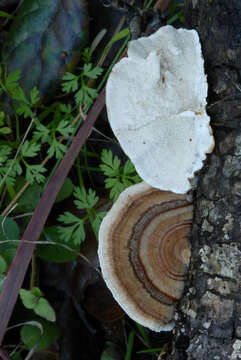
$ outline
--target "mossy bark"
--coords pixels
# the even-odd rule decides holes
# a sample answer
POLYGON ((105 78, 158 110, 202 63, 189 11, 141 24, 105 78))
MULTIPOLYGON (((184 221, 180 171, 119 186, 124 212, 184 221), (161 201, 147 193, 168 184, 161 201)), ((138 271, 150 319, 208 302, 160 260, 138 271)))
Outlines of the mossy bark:
POLYGON ((197 29, 201 40, 209 88, 207 112, 210 116, 216 144, 214 151, 208 158, 203 169, 199 175, 199 182, 194 195, 195 207, 195 213, 191 243, 192 247, 192 256, 189 277, 183 299, 180 304, 177 313, 177 324, 174 335, 173 352, 169 359, 176 360, 186 359, 191 360, 236 360, 241 359, 241 72, 240 68, 241 56, 241 0, 185 0, 185 6, 187 27, 197 29))

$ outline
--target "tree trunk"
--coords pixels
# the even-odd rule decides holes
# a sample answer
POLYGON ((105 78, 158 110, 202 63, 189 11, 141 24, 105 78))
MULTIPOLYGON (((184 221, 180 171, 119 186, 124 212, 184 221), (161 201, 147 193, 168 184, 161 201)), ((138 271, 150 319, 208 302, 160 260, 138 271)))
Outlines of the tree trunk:
POLYGON ((214 152, 208 156, 205 167, 199 176, 199 181, 195 195, 195 215, 191 242, 192 248, 192 256, 190 268, 190 275, 183 298, 179 306, 177 325, 175 329, 173 352, 169 359, 182 360, 186 359, 193 360, 236 360, 241 359, 241 80, 241 0, 186 0, 186 18, 189 27, 197 30, 201 39, 202 47, 209 87, 207 112, 210 116, 216 144, 214 152))

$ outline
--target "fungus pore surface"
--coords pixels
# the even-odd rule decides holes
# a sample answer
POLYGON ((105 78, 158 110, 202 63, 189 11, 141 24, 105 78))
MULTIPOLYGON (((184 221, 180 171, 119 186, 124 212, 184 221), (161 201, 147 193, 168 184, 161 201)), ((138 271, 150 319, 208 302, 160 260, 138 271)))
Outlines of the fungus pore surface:
POLYGON ((109 121, 111 126, 123 149, 133 162, 137 171, 143 180, 154 187, 179 193, 184 193, 191 189, 190 179, 194 177, 194 173, 201 168, 207 153, 212 151, 214 142, 208 116, 205 111, 207 91, 207 83, 199 38, 196 30, 176 29, 171 26, 164 26, 151 36, 140 38, 129 43, 128 50, 128 57, 121 60, 114 66, 107 82, 106 93, 106 102, 109 121))

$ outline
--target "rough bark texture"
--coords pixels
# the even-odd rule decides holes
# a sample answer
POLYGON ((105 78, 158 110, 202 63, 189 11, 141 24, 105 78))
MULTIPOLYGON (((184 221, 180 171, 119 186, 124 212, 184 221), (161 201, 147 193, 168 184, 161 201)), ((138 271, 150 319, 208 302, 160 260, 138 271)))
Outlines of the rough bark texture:
POLYGON ((209 87, 208 104, 207 110, 210 116, 216 142, 215 150, 207 159, 205 167, 200 175, 195 198, 195 215, 192 242, 192 258, 190 270, 190 278, 182 301, 179 308, 174 340, 173 353, 170 359, 181 360, 187 359, 191 360, 236 360, 241 359, 241 80, 241 0, 186 0, 186 18, 188 22, 188 27, 196 29, 200 35, 209 87))

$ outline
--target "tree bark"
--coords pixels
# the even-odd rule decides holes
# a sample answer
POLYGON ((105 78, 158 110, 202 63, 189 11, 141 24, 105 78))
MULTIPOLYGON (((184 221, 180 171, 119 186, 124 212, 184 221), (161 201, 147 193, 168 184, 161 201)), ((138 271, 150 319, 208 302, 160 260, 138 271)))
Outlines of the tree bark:
POLYGON ((173 352, 169 359, 176 360, 236 360, 241 359, 241 80, 241 0, 185 0, 185 17, 188 22, 188 28, 193 28, 197 30, 201 41, 209 88, 207 112, 210 116, 216 144, 214 152, 208 156, 205 166, 199 175, 199 180, 195 194, 193 234, 191 241, 192 255, 188 282, 177 313, 177 323, 174 336, 173 352))

